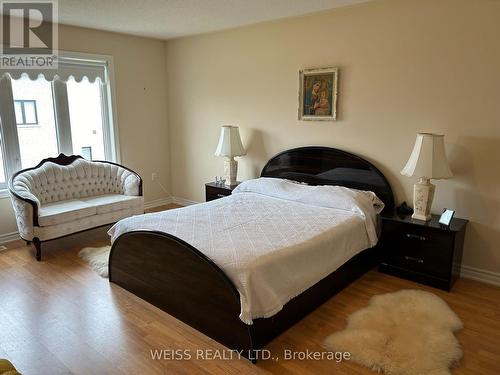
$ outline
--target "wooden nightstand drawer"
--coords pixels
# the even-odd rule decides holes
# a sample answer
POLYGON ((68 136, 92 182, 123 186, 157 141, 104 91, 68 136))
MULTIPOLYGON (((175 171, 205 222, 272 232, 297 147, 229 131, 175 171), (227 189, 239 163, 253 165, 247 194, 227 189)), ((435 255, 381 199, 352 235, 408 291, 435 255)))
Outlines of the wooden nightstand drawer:
POLYGON ((385 253, 385 261, 392 265, 405 269, 430 275, 443 278, 448 278, 450 273, 449 258, 446 258, 439 254, 429 252, 424 254, 422 251, 413 251, 413 249, 404 249, 396 250, 385 253))
POLYGON ((212 195, 218 197, 222 197, 226 196, 231 195, 232 190, 226 189, 221 187, 207 186, 206 187, 206 194, 208 195, 212 195))
POLYGON ((209 201, 225 197, 229 195, 231 194, 221 194, 223 193, 212 194, 206 193, 206 201, 209 201))
POLYGON ((205 186, 206 197, 206 201, 209 201, 225 197, 231 195, 233 190, 238 185, 231 186, 227 186, 222 184, 218 184, 211 182, 213 183, 207 183, 205 186))
POLYGON ((410 269, 417 272, 426 273, 439 277, 448 278, 450 273, 450 269, 449 264, 452 257, 453 247, 453 235, 442 231, 436 231, 425 228, 398 223, 391 223, 387 226, 396 226, 393 228, 388 228, 388 232, 384 232, 384 254, 386 261, 398 267, 410 269), (391 233, 390 237, 387 233, 391 233))
POLYGON ((467 221, 462 219, 454 219, 453 225, 449 227, 440 226, 438 222, 439 216, 434 215, 431 222, 416 221, 409 218, 401 218, 394 216, 382 217, 382 236, 379 243, 381 251, 381 264, 379 269, 384 272, 403 277, 448 290, 450 290, 453 283, 459 276, 465 230, 467 221))

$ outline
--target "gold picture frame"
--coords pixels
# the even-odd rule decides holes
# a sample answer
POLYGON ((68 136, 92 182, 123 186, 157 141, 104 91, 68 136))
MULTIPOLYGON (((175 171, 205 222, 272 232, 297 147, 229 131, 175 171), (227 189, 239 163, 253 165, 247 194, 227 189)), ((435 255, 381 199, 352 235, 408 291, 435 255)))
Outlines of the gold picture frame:
POLYGON ((306 69, 299 71, 299 104, 298 119, 312 121, 335 121, 337 117, 338 76, 340 70, 336 67, 328 67, 330 68, 306 69))

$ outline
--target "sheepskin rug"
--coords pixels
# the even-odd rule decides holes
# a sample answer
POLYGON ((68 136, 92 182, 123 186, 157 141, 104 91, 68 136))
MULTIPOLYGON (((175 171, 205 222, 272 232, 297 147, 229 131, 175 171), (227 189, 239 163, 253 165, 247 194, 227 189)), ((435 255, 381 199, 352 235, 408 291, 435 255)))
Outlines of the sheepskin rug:
POLYGON ((102 247, 87 247, 80 250, 78 254, 80 258, 86 261, 94 271, 104 278, 108 278, 108 265, 109 257, 111 246, 106 246, 102 247))
POLYGON ((459 318, 442 299, 431 293, 418 290, 402 290, 395 293, 374 296, 367 307, 357 311, 348 317, 347 326, 344 330, 331 335, 324 342, 325 347, 333 351, 350 352, 352 360, 373 370, 390 375, 447 375, 451 374, 450 368, 456 366, 462 356, 462 350, 453 333, 463 328, 463 324, 459 318))

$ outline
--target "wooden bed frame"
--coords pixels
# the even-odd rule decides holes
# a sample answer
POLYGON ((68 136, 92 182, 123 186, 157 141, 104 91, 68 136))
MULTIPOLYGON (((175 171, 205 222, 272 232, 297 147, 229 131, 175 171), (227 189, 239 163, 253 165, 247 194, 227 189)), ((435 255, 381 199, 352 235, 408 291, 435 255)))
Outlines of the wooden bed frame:
MULTIPOLYGON (((287 303, 280 312, 269 318, 255 319, 252 325, 245 324, 239 318, 241 309, 238 291, 226 274, 212 261, 198 250, 181 239, 163 232, 139 230, 122 234, 112 245, 109 262, 109 280, 165 311, 231 349, 241 351, 241 355, 255 363, 258 358, 258 350, 291 326, 376 265, 378 261, 377 248, 368 249, 355 256, 338 269, 287 303)), ((357 156, 340 150, 323 147, 303 147, 282 152, 270 159, 263 169, 260 176, 282 178, 319 185, 340 185, 352 188, 374 191, 385 204, 385 211, 393 211, 394 203, 392 189, 383 174, 369 162, 357 156)))

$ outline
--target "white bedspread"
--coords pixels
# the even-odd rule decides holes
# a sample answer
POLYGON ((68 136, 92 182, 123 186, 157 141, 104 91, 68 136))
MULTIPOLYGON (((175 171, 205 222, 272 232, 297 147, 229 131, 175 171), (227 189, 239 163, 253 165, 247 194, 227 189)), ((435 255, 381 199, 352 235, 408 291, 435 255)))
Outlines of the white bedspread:
POLYGON ((299 185, 281 180, 277 183, 265 178, 266 187, 262 189, 258 182, 245 184, 228 197, 205 203, 167 211, 136 216, 121 220, 109 230, 112 242, 123 233, 136 230, 156 230, 168 233, 184 240, 213 260, 230 278, 240 293, 241 309, 240 320, 251 325, 253 319, 272 316, 281 310, 286 303, 338 268, 356 254, 375 244, 377 240, 374 227, 375 211, 370 199, 357 196, 354 203, 344 194, 352 194, 352 190, 320 190, 327 187, 313 187, 299 185), (332 204, 332 195, 339 198, 332 204), (336 209, 328 206, 341 206, 336 209))

